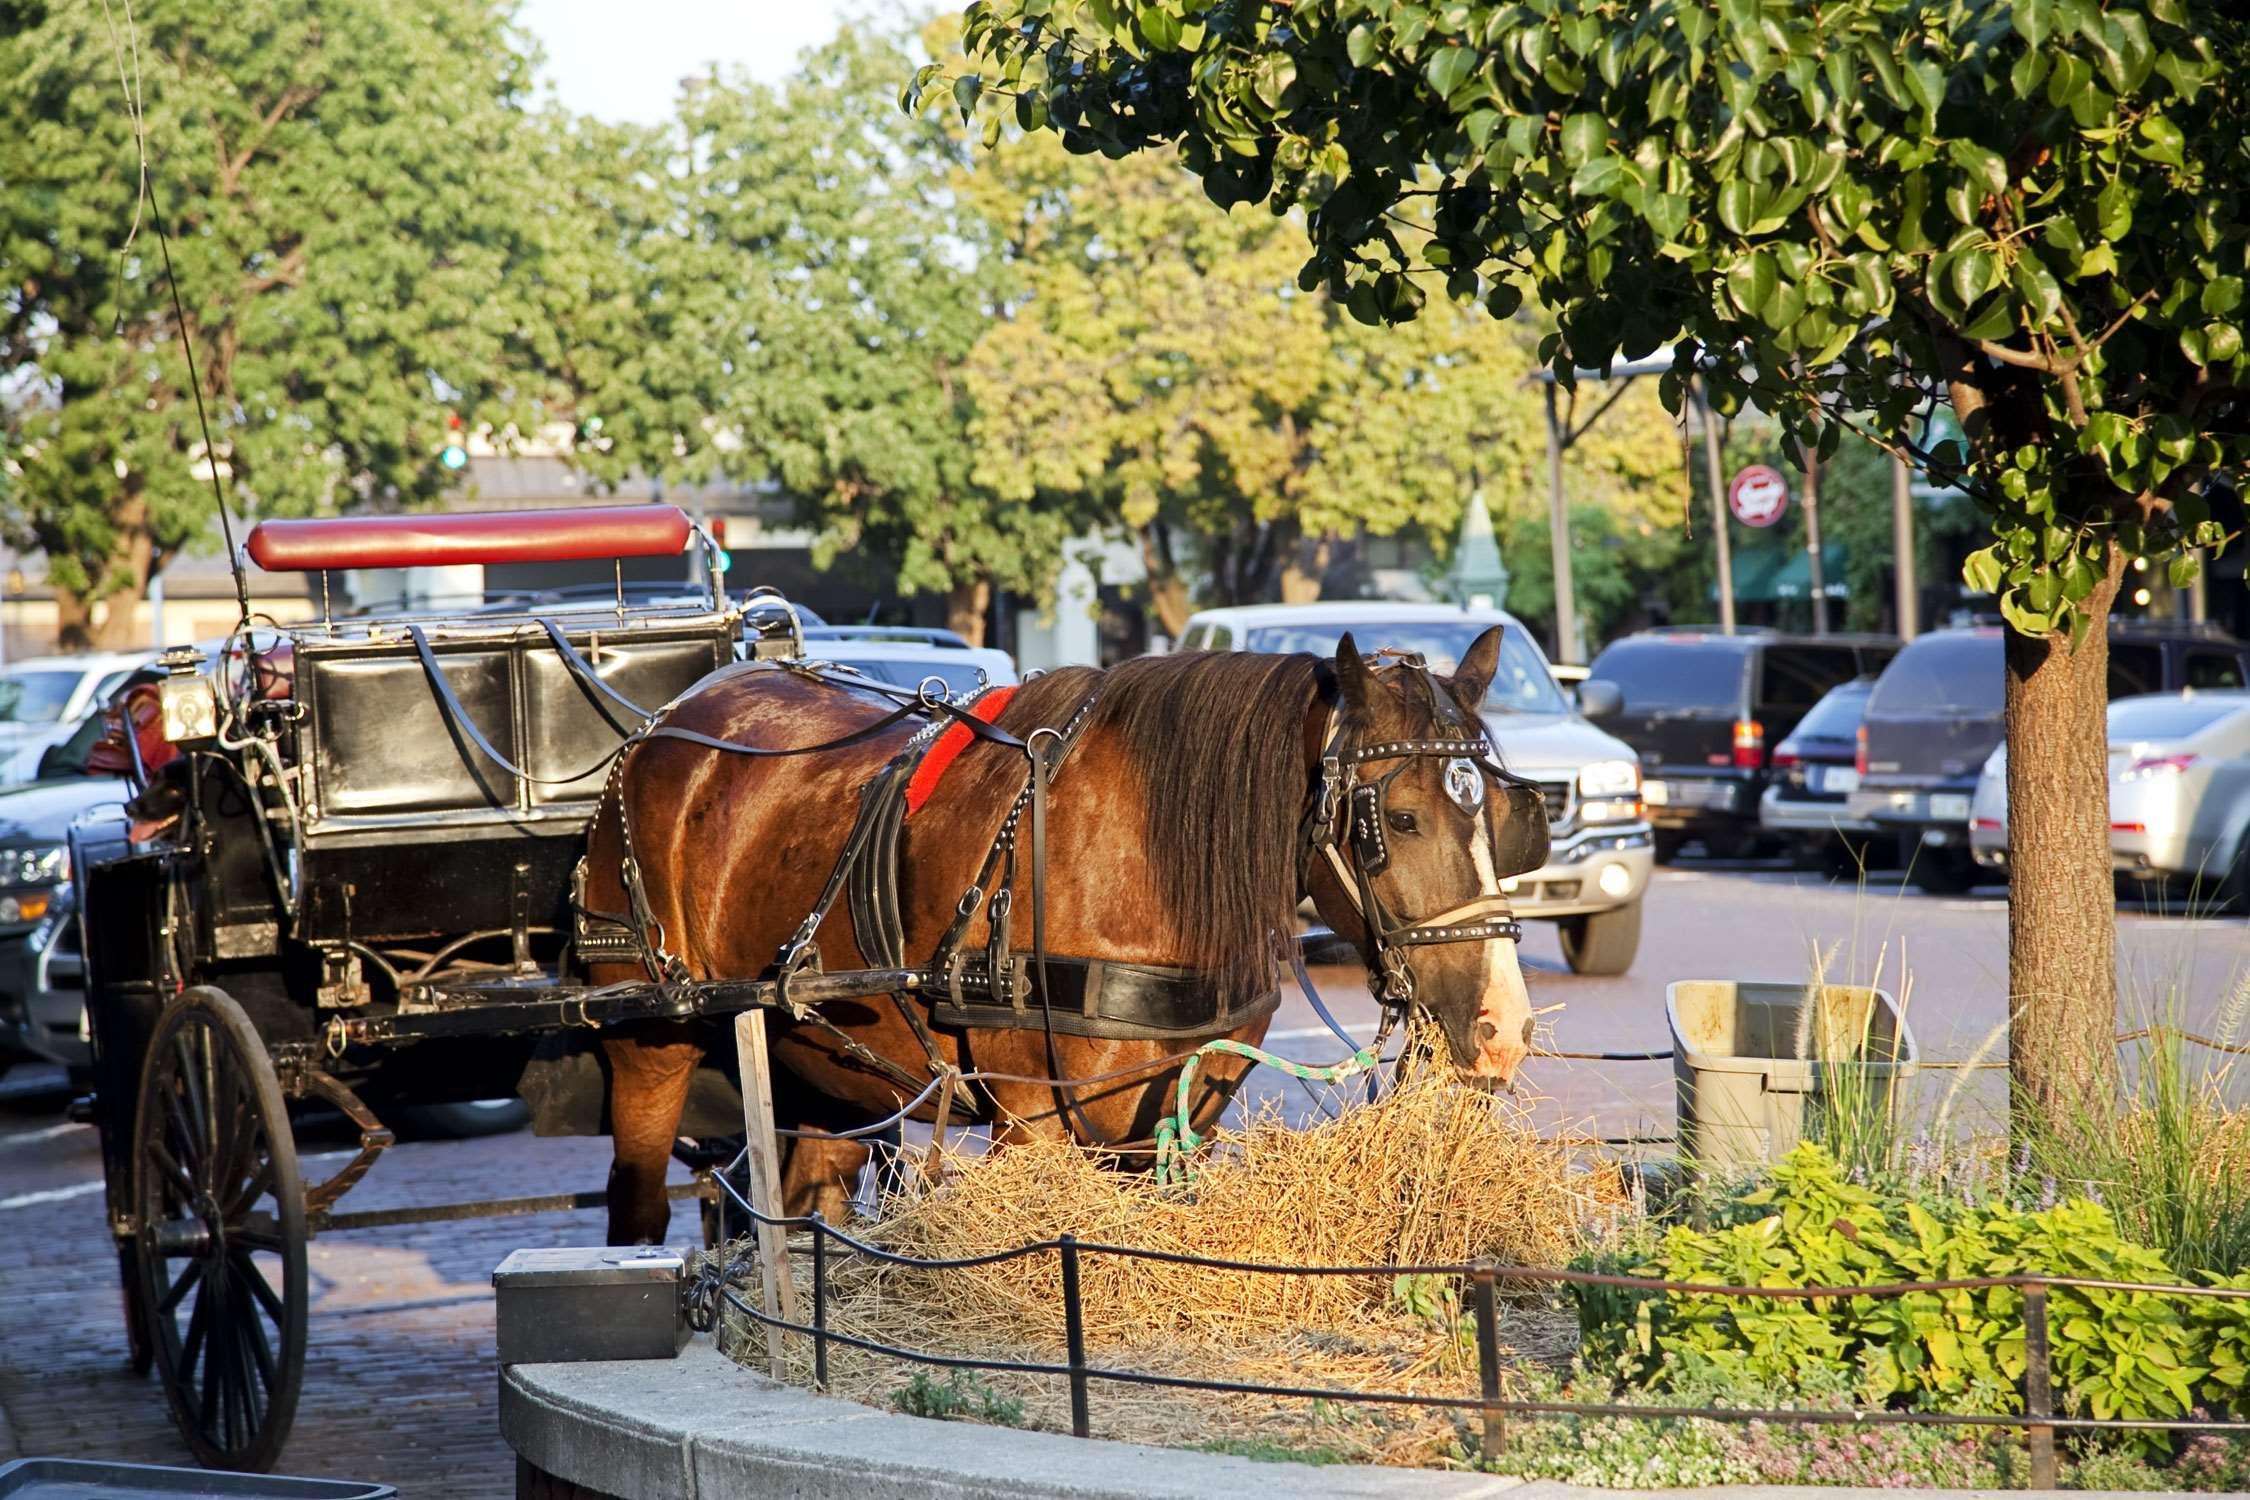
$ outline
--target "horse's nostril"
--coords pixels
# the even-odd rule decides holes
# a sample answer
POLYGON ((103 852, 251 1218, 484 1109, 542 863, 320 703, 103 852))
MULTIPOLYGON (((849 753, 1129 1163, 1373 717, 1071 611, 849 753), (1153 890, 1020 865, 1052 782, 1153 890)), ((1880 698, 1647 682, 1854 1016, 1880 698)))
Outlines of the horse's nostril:
POLYGON ((1533 1045, 1534 1035, 1534 1019, 1527 1017, 1522 1028, 1522 1041, 1527 1048, 1533 1045))

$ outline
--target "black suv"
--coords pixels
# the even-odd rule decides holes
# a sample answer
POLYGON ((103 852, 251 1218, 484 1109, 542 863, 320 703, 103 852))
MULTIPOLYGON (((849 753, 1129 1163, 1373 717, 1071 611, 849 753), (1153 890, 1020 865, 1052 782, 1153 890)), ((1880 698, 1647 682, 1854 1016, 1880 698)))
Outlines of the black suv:
MULTIPOLYGON (((1984 763, 2004 739, 2004 645, 2001 627, 1989 625, 1927 633, 1905 647, 1877 681, 1860 728, 1859 783, 1849 814, 1896 834, 1913 882, 1933 894, 1956 894, 1975 882, 1968 823, 1972 798, 1984 763)), ((2250 680, 2250 649, 2213 625, 2171 621, 2111 620, 2107 693, 2113 698, 2186 689, 2240 689, 2250 680)))
MULTIPOLYGON (((1622 701, 1600 717, 1604 726, 1634 747, 1643 768, 1643 793, 1660 860, 1669 859, 1690 836, 1715 855, 1736 856, 1753 851, 1760 841, 1760 801, 1769 777, 1769 747, 1777 744, 1832 687, 1882 669, 1899 647, 1895 638, 1863 635, 1791 636, 1758 629, 1730 634, 1673 629, 1644 632, 1611 643, 1588 668, 1588 684, 1608 683, 1622 701)), ((1590 698, 1581 691, 1589 716, 1611 707, 1599 690, 1590 698)))

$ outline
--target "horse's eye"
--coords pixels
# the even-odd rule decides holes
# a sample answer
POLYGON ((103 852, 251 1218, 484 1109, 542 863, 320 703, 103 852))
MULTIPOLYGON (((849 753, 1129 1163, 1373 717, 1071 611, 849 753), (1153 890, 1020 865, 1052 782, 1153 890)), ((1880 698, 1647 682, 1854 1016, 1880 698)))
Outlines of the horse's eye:
POLYGON ((1398 810, 1389 813, 1387 821, 1393 830, 1402 834, 1411 834, 1416 832, 1418 827, 1414 814, 1408 811, 1398 810))

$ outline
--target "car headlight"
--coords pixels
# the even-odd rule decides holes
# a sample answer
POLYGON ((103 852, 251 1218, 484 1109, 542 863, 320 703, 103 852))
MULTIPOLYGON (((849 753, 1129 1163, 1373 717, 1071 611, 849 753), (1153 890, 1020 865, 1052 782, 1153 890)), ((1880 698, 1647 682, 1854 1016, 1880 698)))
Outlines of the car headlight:
POLYGON ((1640 769, 1635 762, 1624 760, 1609 760, 1589 763, 1578 774, 1578 788, 1582 798, 1636 798, 1641 784, 1640 769))
POLYGON ((0 849, 0 887, 53 886, 69 879, 69 854, 66 846, 0 849))
POLYGON ((1581 769, 1578 778, 1580 798, 1578 816, 1586 823, 1631 821, 1641 816, 1641 779, 1639 766, 1635 762, 1623 760, 1592 762, 1581 769))

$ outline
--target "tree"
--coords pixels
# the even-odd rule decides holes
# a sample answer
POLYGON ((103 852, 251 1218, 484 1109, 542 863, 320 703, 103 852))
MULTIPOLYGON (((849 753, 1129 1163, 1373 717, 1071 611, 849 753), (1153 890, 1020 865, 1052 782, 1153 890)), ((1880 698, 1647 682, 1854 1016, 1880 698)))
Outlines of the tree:
POLYGON ((642 222, 620 236, 643 267, 643 305, 662 325, 647 357, 622 370, 615 399, 636 430, 614 437, 610 467, 710 470, 777 482, 818 532, 815 557, 824 566, 839 561, 904 593, 944 593, 950 626, 979 641, 995 586, 1038 598, 1049 594, 1077 517, 1056 504, 998 495, 974 474, 966 361, 1007 283, 987 225, 948 190, 967 143, 937 122, 908 121, 891 105, 898 73, 911 65, 901 41, 849 28, 777 88, 712 76, 685 87, 675 133, 652 170, 653 193, 623 207, 642 222))
POLYGON ((1302 274, 1373 323, 1415 318, 1435 285, 1505 316, 1531 291, 1558 319, 1547 350, 1559 374, 1678 345, 1664 394, 1675 409, 1699 363, 1728 411, 1751 399, 1829 453, 1851 426, 1895 447, 1939 395, 1949 399, 1968 441, 1924 455, 1934 475, 1971 489, 1995 527, 1965 575, 2005 613, 2013 881, 2010 912, 2011 1064, 2019 1089, 2057 1120, 2114 1078, 2115 929, 2107 850, 2103 712, 2109 607, 2129 559, 2149 556, 2186 576, 2217 535, 2201 486, 2245 457, 2243 299, 2249 240, 2237 204, 2250 131, 2244 19, 2216 0, 1826 0, 1525 0, 1304 0, 1287 7, 1180 0, 983 0, 969 8, 964 42, 979 66, 940 95, 926 71, 907 90, 1055 129, 1070 148, 1113 155, 1176 144, 1216 202, 1304 207, 1313 253, 1302 274), (1403 204, 1423 205, 1435 236, 1418 246, 1393 223, 1403 204))
MULTIPOLYGON (((1302 228, 1246 208, 1216 214, 1169 151, 1109 164, 1069 155, 1050 137, 1032 137, 960 174, 960 195, 999 229, 1020 295, 982 337, 967 366, 980 446, 979 477, 1009 499, 1061 494, 1138 538, 1157 615, 1172 635, 1184 628, 1198 571, 1210 602, 1317 598, 1325 574, 1358 535, 1415 532, 1449 543, 1471 490, 1482 484, 1509 515, 1544 492, 1544 456, 1531 335, 1466 312, 1443 311, 1402 330, 1367 329, 1320 291, 1294 287, 1302 228)), ((1677 464, 1673 431, 1651 396, 1617 415, 1573 465, 1606 498, 1677 464)))
POLYGON ((17 546, 45 551, 65 645, 123 644, 131 627, 128 605, 171 554, 205 536, 213 518, 209 466, 219 465, 248 514, 291 514, 348 504, 403 505, 435 498, 454 478, 439 462, 451 414, 502 430, 536 421, 543 384, 526 335, 534 245, 524 232, 542 188, 529 169, 528 65, 504 7, 471 0, 256 1, 216 8, 159 0, 129 12, 33 2, 0 31, 0 320, 0 466, 10 471, 4 526, 17 546), (205 451, 155 230, 162 213, 214 447, 205 451), (141 160, 129 97, 144 116, 147 157, 141 160))

